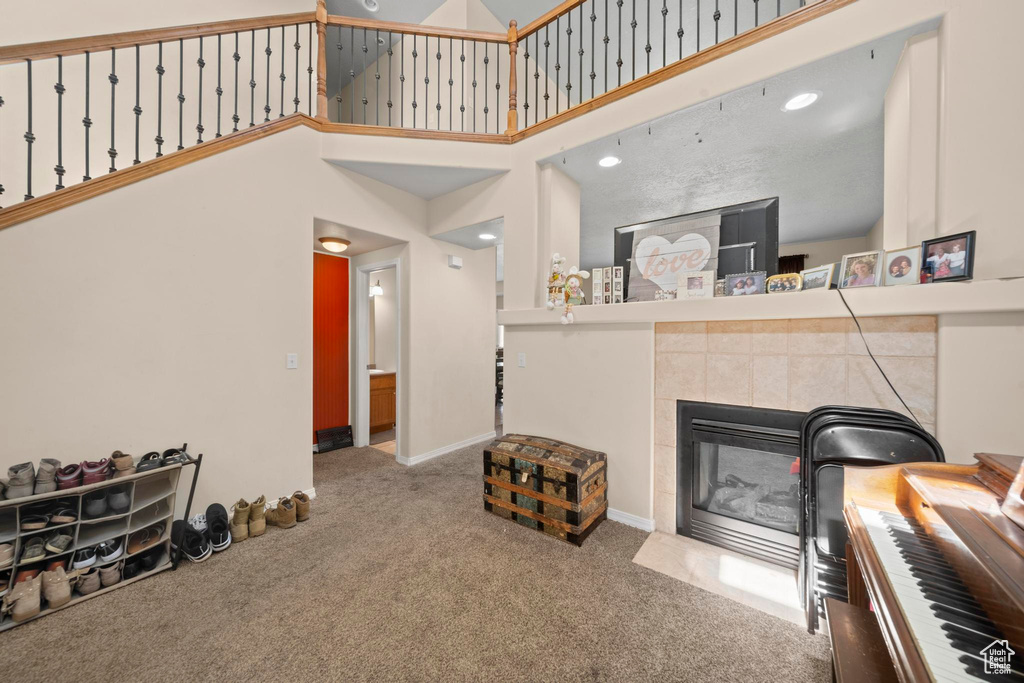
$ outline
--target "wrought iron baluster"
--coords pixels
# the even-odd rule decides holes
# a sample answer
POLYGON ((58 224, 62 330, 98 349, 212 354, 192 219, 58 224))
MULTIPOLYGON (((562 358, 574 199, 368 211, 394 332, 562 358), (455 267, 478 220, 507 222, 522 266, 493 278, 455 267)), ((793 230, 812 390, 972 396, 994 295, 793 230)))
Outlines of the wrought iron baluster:
POLYGON ((545 51, 545 79, 544 102, 545 120, 549 115, 549 87, 550 75, 549 66, 549 50, 550 46, 549 33, 549 29, 550 23, 545 26, 545 39, 544 43, 545 51))
MULTIPOLYGON (((350 98, 350 123, 355 123, 354 111, 356 82, 355 77, 355 46, 354 27, 350 27, 351 62, 349 71, 352 87, 352 95, 350 98)), ((339 121, 340 119, 340 112, 339 114, 339 121)))
POLYGON ((572 88, 571 77, 572 72, 571 63, 572 50, 571 49, 571 37, 573 32, 571 24, 571 9, 567 15, 567 27, 566 31, 567 39, 567 79, 566 83, 567 101, 567 109, 571 108, 572 104, 571 99, 571 92, 572 88))
POLYGON ((233 125, 232 131, 237 133, 240 119, 238 112, 238 100, 239 90, 238 81, 240 56, 239 49, 239 38, 237 30, 234 35, 235 39, 235 47, 232 57, 234 64, 234 93, 233 95, 234 103, 232 119, 233 125))
POLYGON ((776 17, 781 16, 781 0, 777 0, 777 13, 776 17))
POLYGON ((738 0, 734 0, 734 36, 738 35, 738 0))
MULTIPOLYGON (((298 94, 299 86, 299 56, 301 45, 299 38, 299 25, 295 24, 295 41, 293 46, 295 50, 295 73, 294 96, 293 100, 294 108, 294 113, 298 113, 300 101, 298 94)), ((284 28, 282 26, 282 33, 284 32, 284 28)))
POLYGON ((286 80, 285 67, 285 60, 286 56, 285 51, 285 26, 280 26, 281 38, 280 61, 280 72, 279 76, 280 84, 280 100, 279 118, 284 117, 285 87, 286 80))
POLYGON ((465 50, 464 39, 460 39, 460 48, 461 52, 460 61, 460 68, 461 72, 460 79, 460 130, 464 132, 465 130, 465 118, 464 120, 465 106, 465 50))
POLYGON ((249 84, 250 90, 250 127, 255 125, 254 119, 255 87, 256 89, 255 72, 255 32, 254 28, 251 32, 251 71, 249 84))
POLYGON ((367 124, 367 107, 368 103, 367 92, 367 67, 366 60, 368 51, 367 40, 367 30, 364 26, 363 31, 363 38, 362 51, 363 67, 362 71, 363 77, 363 84, 361 101, 363 106, 362 119, 363 124, 367 124))
POLYGON ((437 51, 436 55, 437 65, 437 81, 436 85, 437 91, 437 101, 436 105, 437 117, 436 128, 440 131, 441 115, 441 111, 442 107, 441 102, 441 60, 442 56, 441 49, 441 40, 439 36, 437 39, 437 51))
POLYGON ((590 16, 591 26, 591 68, 590 72, 591 88, 591 98, 595 98, 595 87, 596 73, 595 66, 596 44, 596 21, 597 17, 595 9, 596 0, 591 0, 591 12, 590 16))
POLYGON ((404 127, 404 85, 405 81, 404 68, 404 34, 400 34, 400 114, 400 127, 404 127))
POLYGON ((85 130, 84 135, 85 140, 84 169, 83 181, 87 181, 91 179, 90 172, 90 130, 92 123, 90 116, 90 53, 85 50, 85 114, 82 122, 85 130))
POLYGON ((529 102, 529 69, 528 71, 530 54, 529 49, 529 36, 525 38, 524 61, 524 115, 523 128, 529 126, 529 111, 530 107, 529 102))
POLYGON ((560 17, 556 17, 556 60, 555 69, 556 73, 555 92, 555 109, 557 115, 559 113, 560 87, 560 41, 560 17))
POLYGON ((584 46, 583 11, 582 3, 579 9, 579 26, 578 46, 577 54, 579 58, 579 64, 578 97, 579 103, 582 103, 584 95, 583 66, 585 53, 584 46))
POLYGON ((663 6, 661 10, 662 18, 663 38, 662 42, 663 46, 663 69, 667 64, 667 14, 668 16, 667 0, 663 0, 663 6))
POLYGON ((754 4, 755 23, 755 27, 759 26, 759 0, 753 0, 754 4))
POLYGON ((496 75, 495 79, 496 99, 496 105, 495 109, 496 119, 496 133, 501 133, 501 118, 500 114, 501 110, 501 100, 500 95, 501 81, 500 83, 501 75, 500 59, 501 53, 501 45, 496 43, 496 75))
POLYGON ((623 63, 622 56, 622 7, 624 3, 624 0, 616 0, 616 4, 618 8, 618 35, 617 39, 618 51, 618 57, 616 62, 618 73, 617 86, 622 86, 622 67, 623 63))
POLYGON ((412 101, 411 105, 413 110, 413 119, 412 126, 415 130, 416 126, 417 103, 416 96, 416 83, 417 77, 416 73, 417 69, 416 60, 418 53, 416 46, 417 36, 413 33, 413 48, 411 53, 413 60, 412 91, 412 101))
POLYGON ((473 69, 472 92, 473 125, 473 132, 476 132, 477 128, 476 89, 478 84, 477 77, 477 67, 476 50, 477 42, 473 40, 473 69))
POLYGON ((608 47, 610 40, 608 33, 609 29, 609 23, 608 0, 604 0, 604 26, 605 32, 603 37, 604 49, 604 85, 603 92, 608 92, 608 47))
POLYGON ((343 43, 342 41, 343 27, 338 26, 338 41, 337 45, 338 53, 338 67, 337 69, 338 79, 336 99, 337 105, 337 120, 340 124, 342 120, 342 105, 343 99, 342 95, 343 85, 343 78, 342 74, 343 68, 343 43))
POLYGON ((140 47, 137 43, 135 46, 135 105, 133 109, 135 116, 135 156, 133 161, 133 165, 141 163, 140 156, 140 118, 143 111, 140 104, 140 47))
POLYGON ((32 82, 32 59, 26 60, 27 72, 27 129, 24 138, 27 144, 27 176, 26 193, 23 199, 28 200, 33 199, 32 190, 32 146, 36 138, 33 133, 32 82))
POLYGON ((222 101, 223 92, 222 81, 222 34, 217 34, 217 87, 215 91, 217 98, 216 132, 215 137, 221 137, 222 101))
POLYGON ((203 55, 204 41, 202 35, 199 38, 199 56, 197 62, 199 68, 198 77, 198 114, 196 130, 198 135, 197 144, 201 144, 203 141, 202 136, 205 129, 202 124, 202 101, 203 89, 202 85, 205 62, 203 55))
POLYGON ((392 93, 392 74, 393 52, 393 36, 390 30, 388 32, 388 47, 386 53, 388 56, 388 73, 387 86, 388 98, 387 102, 388 114, 388 126, 392 127, 392 110, 393 106, 392 93))
POLYGON ((267 29, 267 45, 264 51, 266 56, 266 86, 265 84, 266 96, 264 109, 265 117, 264 122, 269 122, 270 118, 269 117, 271 111, 270 102, 270 75, 272 50, 270 46, 271 36, 271 30, 269 26, 267 29))
POLYGON ((425 86, 424 91, 424 128, 429 129, 429 86, 430 82, 429 73, 429 59, 430 55, 429 36, 425 36, 425 40, 424 55, 425 59, 424 68, 424 82, 425 86))
POLYGON ((650 18, 651 0, 646 0, 646 43, 645 47, 646 57, 646 72, 650 74, 650 58, 652 47, 650 37, 651 22, 650 18))
POLYGON ((453 113, 454 109, 453 104, 453 86, 454 82, 453 77, 453 40, 450 36, 449 41, 449 77, 448 81, 449 89, 449 131, 453 131, 453 113))
POLYGON ((487 116, 489 112, 488 99, 487 101, 488 83, 488 66, 489 62, 488 49, 488 43, 484 42, 484 57, 483 61, 484 65, 484 106, 483 110, 484 114, 484 133, 487 133, 487 116))
MULTIPOLYGON (((54 88, 58 96, 57 107, 57 163, 54 169, 57 177, 56 190, 64 189, 63 176, 66 173, 62 163, 62 123, 63 95, 65 91, 63 80, 62 56, 58 54, 58 78, 54 88)), ((138 124, 136 124, 136 149, 138 146, 138 124)))
MULTIPOLYGON (((1 198, 4 192, 4 188, 2 182, 0 182, 0 196, 1 198)), ((0 112, 2 112, 2 108, 4 104, 4 101, 1 95, 0 97, 0 112)), ((2 205, 0 205, 0 208, 2 208, 2 205)))
POLYGON ((110 160, 109 172, 113 172, 117 170, 115 166, 115 159, 117 155, 115 140, 115 123, 116 101, 116 86, 118 83, 118 79, 116 75, 116 49, 111 47, 111 72, 108 79, 111 84, 111 141, 108 153, 110 160))
POLYGON ((679 47, 678 59, 683 59, 683 38, 684 34, 683 23, 683 13, 682 0, 679 0, 679 26, 676 33, 678 39, 679 47))
POLYGON ((713 14, 713 17, 715 29, 715 44, 717 45, 719 41, 719 22, 721 15, 719 8, 719 0, 715 0, 715 10, 713 14))
MULTIPOLYGON (((701 26, 700 5, 700 0, 696 0, 696 48, 695 52, 700 52, 700 30, 701 26)), ((758 0, 754 0, 756 4, 757 1, 758 0)))
POLYGON ((635 52, 636 44, 636 29, 638 25, 636 18, 636 0, 631 0, 632 12, 632 18, 630 23, 631 31, 631 48, 630 52, 631 58, 631 80, 635 80, 636 76, 636 56, 635 52))
MULTIPOLYGON (((312 66, 313 42, 312 37, 313 23, 309 23, 308 28, 307 55, 308 59, 307 74, 307 101, 308 115, 313 117, 312 108, 313 101, 312 94, 312 87, 314 70, 312 66)), ((326 72, 325 74, 325 84, 326 82, 326 72)), ((326 30, 324 36, 326 39, 326 30)), ((326 65, 326 56, 325 58, 325 67, 326 65)))
POLYGON ((379 49, 380 43, 379 29, 375 31, 375 108, 375 124, 379 126, 380 125, 379 96, 380 74, 379 59, 380 61, 380 53, 379 49))

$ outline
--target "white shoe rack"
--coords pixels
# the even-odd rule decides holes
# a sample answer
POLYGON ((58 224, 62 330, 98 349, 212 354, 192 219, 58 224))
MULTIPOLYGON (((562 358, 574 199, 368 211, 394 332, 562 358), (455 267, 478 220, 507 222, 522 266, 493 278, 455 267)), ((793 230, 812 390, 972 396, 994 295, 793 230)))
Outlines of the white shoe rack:
MULTIPOLYGON (((97 556, 96 562, 87 569, 100 568, 116 563, 122 573, 127 560, 151 551, 157 555, 157 562, 152 568, 83 596, 74 588, 71 601, 57 608, 47 608, 45 597, 41 597, 41 610, 38 615, 21 622, 14 622, 9 614, 0 616, 0 632, 148 577, 176 566, 171 550, 170 537, 179 480, 184 466, 201 463, 202 455, 183 464, 179 463, 89 485, 0 502, 0 544, 10 543, 14 545, 14 564, 0 569, 0 575, 10 574, 10 590, 14 589, 14 581, 19 571, 35 569, 44 570, 53 560, 66 560, 68 573, 73 572, 73 559, 76 552, 105 542, 120 539, 123 552, 115 559, 104 561, 97 556), (22 520, 37 504, 67 500, 67 506, 76 510, 77 521, 63 524, 49 524, 43 529, 21 531, 22 520), (94 492, 103 491, 117 487, 127 487, 131 504, 126 512, 116 513, 109 510, 94 519, 84 514, 86 496, 94 492), (38 536, 45 539, 56 531, 71 536, 73 540, 66 551, 59 553, 46 552, 45 557, 23 563, 21 556, 25 546, 31 538, 38 536), (129 553, 128 539, 136 532, 159 523, 165 525, 160 538, 155 542, 129 553)), ((197 465, 192 484, 192 493, 199 473, 197 465)))

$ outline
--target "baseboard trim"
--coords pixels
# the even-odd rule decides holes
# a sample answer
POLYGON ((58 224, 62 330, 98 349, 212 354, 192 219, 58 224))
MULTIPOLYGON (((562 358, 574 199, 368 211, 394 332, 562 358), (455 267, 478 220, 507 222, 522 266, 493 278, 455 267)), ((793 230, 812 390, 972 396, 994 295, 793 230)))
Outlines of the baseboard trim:
POLYGON ((644 518, 609 507, 607 513, 608 519, 648 532, 653 532, 655 529, 655 523, 653 519, 644 518))
POLYGON ((497 431, 490 431, 490 432, 466 439, 462 441, 447 445, 431 451, 418 455, 410 457, 401 456, 396 454, 395 459, 400 464, 408 466, 412 466, 465 447, 495 438, 497 431))

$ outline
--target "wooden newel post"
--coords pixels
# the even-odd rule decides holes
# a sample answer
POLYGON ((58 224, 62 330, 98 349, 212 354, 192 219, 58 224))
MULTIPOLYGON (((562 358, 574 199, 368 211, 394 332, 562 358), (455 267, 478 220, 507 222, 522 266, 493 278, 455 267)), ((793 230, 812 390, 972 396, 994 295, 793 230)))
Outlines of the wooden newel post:
POLYGON ((316 119, 323 121, 328 121, 327 78, 326 46, 327 13, 326 0, 317 0, 317 4, 315 17, 317 26, 317 84, 316 89, 317 97, 316 119))
POLYGON ((517 83, 516 58, 518 47, 518 40, 517 23, 514 19, 510 21, 507 40, 509 45, 510 59, 509 96, 509 104, 506 134, 512 134, 518 130, 517 115, 517 83))

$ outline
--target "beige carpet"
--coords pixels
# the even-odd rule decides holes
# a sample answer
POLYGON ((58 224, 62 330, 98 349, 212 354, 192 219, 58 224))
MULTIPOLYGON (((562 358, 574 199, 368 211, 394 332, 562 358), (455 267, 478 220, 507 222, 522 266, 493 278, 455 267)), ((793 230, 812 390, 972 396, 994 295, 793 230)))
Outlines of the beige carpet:
MULTIPOLYGON (((636 565, 631 561, 647 534, 608 520, 579 549, 485 513, 481 500, 481 448, 477 445, 408 469, 374 448, 350 449, 315 456, 313 518, 289 530, 269 529, 265 536, 239 544, 199 565, 187 565, 0 634, 0 670, 5 681, 321 680, 684 681, 827 681, 827 639, 810 636, 799 627, 636 565)), ((268 498, 289 492, 267 491, 268 498)))

